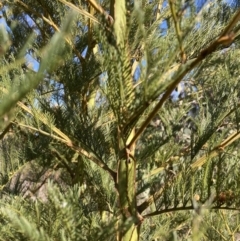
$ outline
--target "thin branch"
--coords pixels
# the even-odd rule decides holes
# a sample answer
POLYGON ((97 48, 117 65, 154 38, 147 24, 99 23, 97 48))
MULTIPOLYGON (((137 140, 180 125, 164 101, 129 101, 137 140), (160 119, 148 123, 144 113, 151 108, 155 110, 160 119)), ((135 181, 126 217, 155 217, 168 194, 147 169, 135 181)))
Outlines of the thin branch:
POLYGON ((66 141, 66 140, 62 138, 52 134, 44 131, 38 128, 33 127, 31 126, 16 122, 12 122, 13 124, 38 132, 44 135, 59 141, 63 143, 69 147, 73 150, 86 157, 100 167, 108 172, 115 182, 116 180, 116 172, 109 168, 107 164, 106 164, 102 161, 95 155, 94 154, 89 152, 84 149, 73 144, 73 142, 66 141))
MULTIPOLYGON (((220 231, 212 225, 211 221, 207 220, 206 219, 207 225, 208 223, 210 227, 211 225, 211 228, 217 232, 219 236, 220 235, 222 239, 223 240, 228 240, 230 239, 226 239, 220 231)), ((231 234, 231 236, 232 236, 232 235, 231 234)), ((234 238, 234 240, 235 240, 235 239, 234 238)))
POLYGON ((53 89, 40 94, 41 96, 51 93, 62 90, 64 90, 64 88, 61 88, 57 89, 53 89))
POLYGON ((50 149, 51 151, 63 165, 67 170, 73 180, 74 177, 74 172, 68 164, 67 160, 56 150, 57 149, 51 146, 50 149))
POLYGON ((161 197, 161 196, 164 191, 166 187, 167 186, 172 183, 172 181, 175 179, 171 178, 168 182, 152 195, 145 201, 141 204, 138 207, 137 205, 137 209, 140 214, 145 210, 156 200, 160 197, 161 197))
MULTIPOLYGON (((108 172, 113 179, 116 184, 116 182, 117 174, 105 163, 93 153, 88 151, 83 148, 76 146, 67 135, 66 135, 60 130, 51 124, 50 129, 58 135, 58 136, 46 132, 34 127, 19 123, 15 122, 12 122, 12 123, 32 130, 40 132, 40 133, 55 139, 63 143, 80 154, 81 154, 86 157, 100 167, 108 172)), ((20 108, 24 110, 32 116, 34 116, 33 112, 25 105, 22 102, 18 101, 17 104, 20 108)), ((44 124, 48 126, 48 120, 43 114, 39 113, 39 120, 44 124)), ((5 93, 7 93, 7 90, 2 87, 0 89, 5 93)))
MULTIPOLYGON (((48 24, 53 27, 55 31, 60 32, 60 30, 58 26, 51 20, 53 19, 49 19, 42 15, 37 12, 29 7, 28 5, 19 0, 16 0, 17 3, 28 12, 29 12, 35 15, 40 18, 48 24)), ((64 37, 66 42, 68 43, 73 50, 80 61, 84 66, 85 60, 76 48, 74 44, 72 42, 70 38, 66 37, 64 37)))
MULTIPOLYGON (((192 210, 196 210, 195 209, 192 204, 191 206, 183 207, 179 207, 173 208, 162 210, 158 210, 148 214, 144 215, 143 214, 143 218, 145 218, 159 215, 165 213, 180 211, 192 210)), ((216 210, 227 210, 240 211, 240 209, 239 208, 223 207, 212 207, 207 209, 216 210)), ((207 208, 203 206, 202 206, 202 208, 207 208)))
MULTIPOLYGON (((87 0, 90 5, 98 12, 102 15, 108 20, 110 25, 112 25, 114 21, 112 16, 107 13, 108 12, 104 10, 101 6, 102 5, 100 5, 94 0, 87 0)), ((110 7, 111 9, 111 6, 110 7)))
POLYGON ((115 4, 115 0, 110 0, 110 17, 111 15, 114 20, 115 18, 115 10, 114 12, 115 4))
POLYGON ((86 11, 82 9, 77 7, 73 4, 64 0, 57 0, 61 2, 72 9, 76 11, 82 15, 86 17, 91 19, 92 20, 97 23, 100 24, 100 22, 92 15, 86 11))
MULTIPOLYGON (((88 46, 86 56, 86 57, 84 58, 89 59, 90 55, 95 44, 93 42, 93 23, 91 19, 88 19, 88 46)), ((94 12, 94 9, 90 4, 89 9, 90 14, 92 14, 93 16, 94 12)))
POLYGON ((170 0, 168 1, 169 3, 169 7, 170 5, 171 12, 173 19, 174 24, 177 37, 179 44, 180 49, 181 61, 183 63, 185 63, 186 59, 186 55, 183 47, 182 40, 182 34, 180 24, 179 17, 177 16, 177 12, 175 10, 175 4, 174 0, 170 0))
POLYGON ((157 12, 156 15, 156 21, 159 20, 161 15, 160 14, 161 9, 163 5, 164 0, 159 0, 156 11, 157 12))
POLYGON ((68 142, 64 139, 60 137, 47 132, 42 130, 38 128, 37 128, 24 124, 14 121, 11 122, 11 123, 20 127, 23 127, 28 129, 34 131, 38 132, 44 135, 52 138, 63 143, 68 145, 69 142, 68 142))
POLYGON ((224 30, 221 35, 220 38, 225 36, 231 33, 233 29, 236 25, 237 23, 240 19, 240 9, 239 9, 234 16, 228 25, 224 30))
POLYGON ((12 123, 9 123, 7 126, 0 135, 0 140, 2 140, 6 134, 10 131, 12 127, 12 123))
POLYGON ((240 132, 235 132, 227 138, 225 140, 215 147, 208 153, 204 155, 197 160, 193 163, 191 164, 191 168, 194 169, 199 167, 206 163, 208 159, 212 158, 216 156, 221 152, 223 151, 225 147, 229 146, 231 144, 236 140, 240 138, 240 132))
POLYGON ((95 0, 87 0, 90 5, 98 12, 101 14, 108 16, 106 15, 108 15, 106 11, 97 3, 96 2, 95 0))
MULTIPOLYGON (((222 34, 227 32, 229 31, 225 31, 233 28, 233 21, 231 21, 227 27, 225 29, 221 35, 206 48, 201 51, 200 52, 197 58, 190 60, 184 64, 181 65, 175 75, 175 79, 169 86, 158 103, 152 111, 148 116, 147 118, 136 132, 135 136, 132 139, 128 146, 129 150, 139 138, 140 136, 163 105, 169 97, 176 87, 187 73, 188 73, 202 61, 208 56, 216 50, 220 45, 228 43, 229 45, 229 42, 233 42, 234 38, 233 34, 224 35, 222 34)), ((234 18, 235 19, 239 19, 240 17, 240 9, 234 18)), ((238 22, 234 21, 235 25, 238 22)))

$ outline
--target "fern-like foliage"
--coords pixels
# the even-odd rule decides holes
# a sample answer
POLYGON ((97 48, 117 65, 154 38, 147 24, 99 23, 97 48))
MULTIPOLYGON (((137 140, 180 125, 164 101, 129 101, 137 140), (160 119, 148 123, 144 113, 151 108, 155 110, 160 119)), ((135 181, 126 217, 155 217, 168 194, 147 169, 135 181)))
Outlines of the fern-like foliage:
POLYGON ((61 191, 54 187, 50 188, 48 201, 44 203, 39 200, 35 203, 20 197, 5 196, 0 210, 1 226, 0 239, 5 240, 137 240, 191 240, 218 240, 233 237, 238 227, 238 219, 230 224, 239 210, 238 151, 240 134, 239 129, 239 11, 227 5, 225 1, 212 1, 202 4, 198 1, 138 1, 130 2, 121 0, 101 1, 67 1, 63 0, 45 1, 18 0, 14 2, 6 1, 2 12, 10 33, 1 28, 0 70, 1 78, 0 105, 1 151, 3 158, 1 162, 1 183, 5 188, 8 182, 25 162, 36 160, 44 167, 56 170, 64 168, 71 179, 67 190, 61 191), (200 223, 204 224, 202 230, 197 230, 200 223))

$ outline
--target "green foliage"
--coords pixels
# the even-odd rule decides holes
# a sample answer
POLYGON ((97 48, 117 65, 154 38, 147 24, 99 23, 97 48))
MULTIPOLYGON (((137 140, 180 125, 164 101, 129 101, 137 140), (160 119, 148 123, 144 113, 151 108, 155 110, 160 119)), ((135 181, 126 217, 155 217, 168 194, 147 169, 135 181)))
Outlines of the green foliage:
POLYGON ((89 206, 79 186, 75 186, 70 189, 64 194, 60 193, 58 189, 51 186, 48 203, 34 202, 18 197, 13 198, 5 197, 1 202, 1 209, 0 214, 1 224, 1 240, 93 240, 99 237, 102 240, 107 237, 109 241, 113 239, 113 230, 108 232, 108 234, 103 233, 102 227, 108 228, 109 224, 102 222, 101 217, 97 211, 92 207, 89 206))
POLYGON ((0 212, 0 239, 5 240, 165 240, 225 240, 232 238, 238 229, 240 183, 238 178, 239 123, 239 11, 229 7, 222 1, 207 2, 198 12, 193 1, 169 1, 166 5, 161 1, 134 1, 134 4, 123 0, 101 1, 24 1, 4 2, 3 15, 11 29, 11 34, 1 27, 0 71, 1 77, 0 109, 1 147, 2 160, 0 160, 1 183, 4 191, 9 180, 28 161, 37 160, 42 166, 56 170, 64 168, 72 179, 67 191, 61 191, 56 187, 51 186, 47 202, 34 201, 3 193, 0 212), (40 65, 37 71, 25 58, 26 53, 40 65))

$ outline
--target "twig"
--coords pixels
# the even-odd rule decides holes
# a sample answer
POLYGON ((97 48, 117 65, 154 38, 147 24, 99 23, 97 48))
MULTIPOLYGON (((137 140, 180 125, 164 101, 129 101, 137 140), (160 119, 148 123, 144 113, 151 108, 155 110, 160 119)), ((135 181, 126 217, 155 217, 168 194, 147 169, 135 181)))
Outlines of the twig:
POLYGON ((93 16, 86 11, 77 7, 73 4, 64 0, 57 0, 59 1, 66 5, 72 9, 76 11, 82 15, 88 18, 89 18, 95 22, 99 24, 101 23, 93 16))
MULTIPOLYGON (((27 11, 37 16, 47 23, 55 29, 55 31, 60 32, 60 30, 58 26, 51 20, 53 19, 49 19, 42 15, 32 9, 27 5, 21 1, 20 0, 16 0, 17 3, 19 3, 19 5, 27 11)), ((70 38, 64 37, 66 42, 68 43, 73 50, 80 61, 83 65, 85 62, 85 60, 81 55, 72 42, 70 38)))
POLYGON ((108 172, 115 182, 116 180, 116 172, 109 168, 108 165, 101 160, 95 155, 84 149, 73 144, 73 142, 69 139, 71 141, 66 141, 66 140, 62 138, 52 134, 44 131, 38 128, 33 127, 31 126, 16 122, 11 122, 14 124, 31 130, 36 131, 46 136, 50 137, 63 143, 69 147, 73 150, 81 154, 86 157, 100 167, 108 172))
POLYGON ((12 123, 9 123, 2 133, 0 135, 0 140, 2 140, 6 134, 10 131, 12 127, 12 123))
MULTIPOLYGON (((148 214, 144 215, 143 214, 143 218, 145 218, 159 215, 164 213, 180 211, 191 210, 195 210, 194 206, 192 204, 191 206, 183 207, 179 207, 173 208, 162 210, 158 210, 148 214)), ((239 208, 223 207, 211 207, 211 210, 225 210, 240 211, 240 209, 239 208)), ((203 207, 204 209, 204 206, 203 207)))
POLYGON ((177 37, 179 44, 180 50, 181 62, 184 63, 186 62, 186 55, 183 47, 182 40, 182 34, 180 24, 179 17, 177 16, 177 12, 175 10, 175 2, 176 1, 172 0, 167 1, 169 2, 169 7, 170 5, 171 12, 173 19, 174 24, 177 37))
POLYGON ((228 146, 236 140, 240 138, 240 132, 235 132, 227 138, 220 144, 215 147, 208 153, 201 157, 196 161, 192 164, 191 163, 191 168, 194 169, 199 167, 203 165, 207 160, 216 156, 221 152, 225 149, 224 148, 228 146))

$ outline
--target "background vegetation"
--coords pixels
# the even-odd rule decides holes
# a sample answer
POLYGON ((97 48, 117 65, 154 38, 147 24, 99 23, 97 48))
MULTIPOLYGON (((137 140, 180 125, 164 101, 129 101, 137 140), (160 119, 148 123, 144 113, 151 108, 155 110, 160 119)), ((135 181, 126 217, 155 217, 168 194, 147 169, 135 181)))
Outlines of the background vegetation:
POLYGON ((1 197, 0 214, 0 240, 197 240, 238 240, 240 194, 239 163, 239 67, 240 13, 238 1, 151 1, 132 1, 114 0, 108 1, 22 0, 1 1, 0 76, 0 128, 1 150, 0 167, 1 197))

